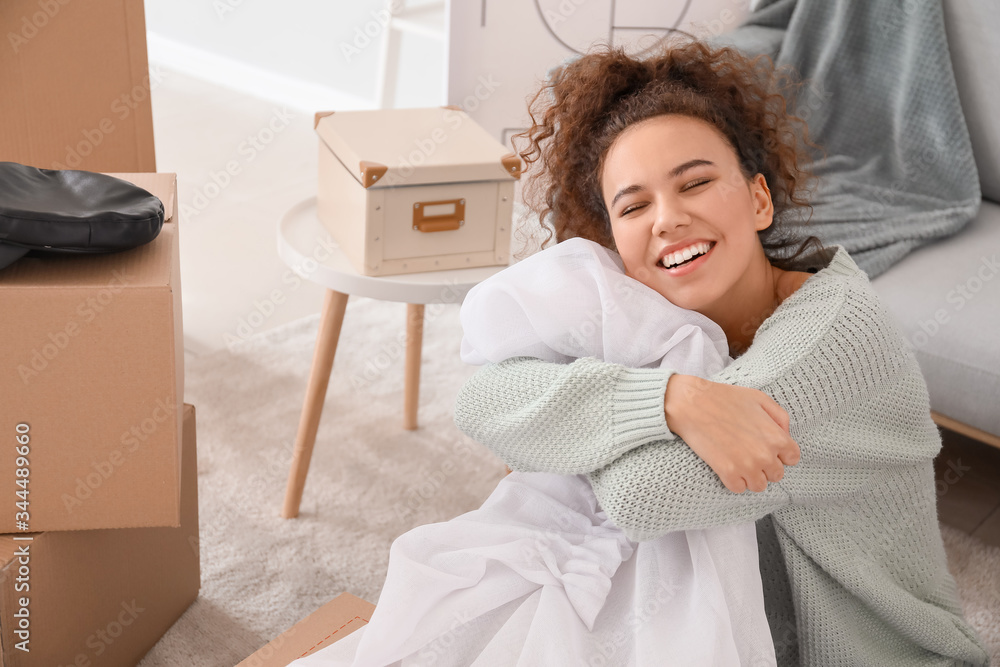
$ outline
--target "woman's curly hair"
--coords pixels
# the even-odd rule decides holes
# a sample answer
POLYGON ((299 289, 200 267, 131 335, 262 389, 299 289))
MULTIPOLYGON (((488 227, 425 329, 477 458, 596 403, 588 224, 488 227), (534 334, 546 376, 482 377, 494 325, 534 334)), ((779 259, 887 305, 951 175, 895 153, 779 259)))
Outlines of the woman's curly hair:
POLYGON ((544 226, 554 228, 557 242, 581 236, 615 250, 608 212, 601 193, 600 176, 607 151, 624 128, 646 119, 667 114, 680 114, 698 118, 718 128, 735 150, 744 176, 748 179, 761 172, 771 192, 775 215, 771 225, 758 233, 769 261, 780 269, 793 268, 795 259, 809 248, 824 249, 818 237, 808 236, 794 253, 789 251, 801 240, 784 224, 794 215, 809 209, 807 185, 813 178, 806 168, 808 140, 804 121, 789 113, 785 96, 798 88, 791 75, 777 70, 767 56, 750 58, 732 48, 713 48, 700 41, 665 46, 662 51, 647 59, 632 58, 621 48, 604 45, 557 69, 529 103, 532 126, 511 139, 527 138, 529 146, 518 153, 530 169, 539 160, 543 173, 533 175, 526 185, 525 200, 544 226))

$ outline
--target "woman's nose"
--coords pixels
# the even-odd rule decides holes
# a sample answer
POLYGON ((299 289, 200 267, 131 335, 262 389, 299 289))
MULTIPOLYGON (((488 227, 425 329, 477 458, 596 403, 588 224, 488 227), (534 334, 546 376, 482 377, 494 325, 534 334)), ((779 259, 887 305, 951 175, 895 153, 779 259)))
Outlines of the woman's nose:
POLYGON ((675 202, 665 200, 661 200, 656 206, 655 216, 653 224, 652 233, 655 237, 665 232, 669 233, 678 227, 690 224, 691 220, 690 216, 684 208, 675 202))

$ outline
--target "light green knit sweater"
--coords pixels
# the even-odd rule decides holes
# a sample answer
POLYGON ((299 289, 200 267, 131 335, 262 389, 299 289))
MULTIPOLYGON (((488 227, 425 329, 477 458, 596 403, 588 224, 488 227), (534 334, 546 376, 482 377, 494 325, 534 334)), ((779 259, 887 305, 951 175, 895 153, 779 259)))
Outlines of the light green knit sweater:
POLYGON ((940 436, 930 416, 926 385, 912 353, 862 272, 842 247, 838 246, 832 260, 782 303, 760 327, 749 350, 710 380, 764 390, 790 413, 790 433, 801 448, 801 461, 761 493, 727 491, 713 471, 680 439, 666 428, 663 399, 670 370, 629 368, 588 358, 564 365, 520 357, 484 367, 469 380, 458 395, 455 422, 466 434, 487 445, 514 470, 588 474, 602 508, 633 540, 647 540, 671 531, 756 521, 767 612, 779 665, 898 667, 989 663, 989 658, 962 614, 939 532, 932 461, 941 447, 940 436))

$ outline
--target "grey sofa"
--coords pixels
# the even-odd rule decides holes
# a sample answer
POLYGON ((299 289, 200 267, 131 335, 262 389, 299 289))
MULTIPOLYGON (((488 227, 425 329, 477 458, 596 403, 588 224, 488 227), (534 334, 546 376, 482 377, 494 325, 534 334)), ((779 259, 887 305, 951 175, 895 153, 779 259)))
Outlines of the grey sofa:
POLYGON ((975 220, 954 235, 915 250, 872 281, 872 286, 891 310, 913 349, 927 381, 934 420, 942 426, 1000 448, 1000 80, 1000 3, 996 0, 944 0, 946 29, 962 106, 968 124, 984 202, 975 220))

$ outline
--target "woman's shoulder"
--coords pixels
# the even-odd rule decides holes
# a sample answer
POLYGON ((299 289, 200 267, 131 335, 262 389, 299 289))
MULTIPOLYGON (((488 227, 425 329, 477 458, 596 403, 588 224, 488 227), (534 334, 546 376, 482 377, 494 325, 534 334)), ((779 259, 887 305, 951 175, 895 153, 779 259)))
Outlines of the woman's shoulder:
POLYGON ((832 256, 824 267, 803 280, 800 285, 760 327, 748 353, 756 351, 758 363, 769 365, 773 375, 781 375, 809 358, 810 364, 829 365, 823 372, 855 377, 877 370, 875 376, 890 377, 911 361, 904 339, 890 312, 872 287, 866 273, 860 269, 842 246, 834 246, 832 256))
MULTIPOLYGON (((788 285, 797 287, 760 326, 749 349, 732 367, 734 372, 748 371, 767 379, 780 376, 808 358, 815 359, 818 350, 854 348, 858 335, 874 346, 876 338, 893 338, 887 311, 880 303, 865 274, 841 246, 834 246, 815 272, 804 276, 792 271, 788 285)), ((853 357, 860 360, 867 355, 856 349, 853 357)), ((875 350, 867 349, 868 355, 875 350)))
MULTIPOLYGON (((860 269, 843 246, 836 245, 810 255, 796 263, 795 270, 785 271, 778 288, 782 304, 788 302, 822 300, 830 307, 830 299, 846 300, 848 291, 855 298, 861 297, 864 301, 875 297, 866 273, 860 269)), ((789 303, 789 310, 795 303, 789 303)))

